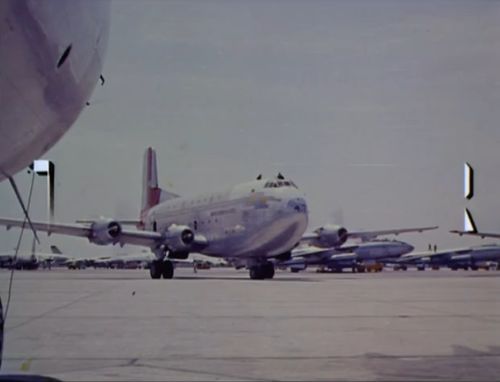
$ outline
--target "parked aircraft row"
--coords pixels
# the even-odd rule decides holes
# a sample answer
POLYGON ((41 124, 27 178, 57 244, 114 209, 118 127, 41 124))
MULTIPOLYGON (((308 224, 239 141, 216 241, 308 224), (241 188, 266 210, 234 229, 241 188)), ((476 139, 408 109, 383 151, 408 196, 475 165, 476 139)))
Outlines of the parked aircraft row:
MULTIPOLYGON (((16 269, 23 270, 50 269, 54 267, 64 267, 70 269, 84 269, 88 267, 98 268, 127 269, 147 268, 156 257, 151 253, 144 252, 133 254, 121 254, 106 256, 85 257, 75 256, 65 254, 55 245, 50 245, 51 253, 40 252, 36 250, 36 242, 34 239, 31 251, 20 251, 16 257, 15 250, 0 253, 0 268, 16 269)), ((220 266, 222 262, 197 254, 191 254, 188 259, 174 261, 176 267, 183 266, 200 268, 206 266, 220 266)))
MULTIPOLYGON (((453 270, 460 269, 466 269, 476 270, 480 268, 492 269, 497 267, 500 262, 500 245, 492 244, 462 248, 436 251, 412 252, 413 247, 409 244, 402 241, 390 240, 372 240, 368 242, 334 248, 321 249, 306 245, 292 249, 290 260, 270 259, 274 266, 283 269, 289 269, 293 272, 298 272, 315 265, 321 271, 341 272, 346 269, 356 272, 363 272, 367 270, 382 270, 384 266, 390 265, 395 270, 405 270, 412 266, 422 271, 427 268, 438 269, 444 266, 453 270)), ((31 252, 22 252, 15 258, 15 251, 0 253, 0 268, 11 268, 32 270, 40 268, 65 267, 72 269, 83 269, 88 267, 124 269, 147 268, 157 259, 153 254, 144 251, 136 254, 124 254, 94 257, 78 257, 63 254, 56 245, 51 245, 51 253, 41 253, 36 251, 34 239, 33 243, 31 252)), ((184 266, 192 267, 228 265, 227 262, 198 254, 190 254, 189 258, 184 260, 178 259, 173 261, 175 267, 184 266)), ((242 265, 234 264, 237 268, 242 265)))
POLYGON ((45 253, 36 251, 35 244, 35 240, 33 240, 32 248, 30 252, 26 251, 17 253, 17 257, 15 251, 15 250, 0 253, 0 268, 10 268, 32 270, 40 268, 38 267, 46 268, 50 268, 53 266, 67 266, 69 261, 71 261, 70 257, 63 254, 55 245, 51 246, 51 253, 45 253))
POLYGON ((453 270, 462 269, 466 269, 476 270, 482 267, 489 267, 497 265, 500 261, 500 245, 494 244, 487 244, 478 246, 463 248, 442 250, 434 252, 431 251, 412 253, 405 255, 394 261, 394 268, 405 270, 409 267, 413 266, 421 270, 428 268, 438 269, 441 267, 447 267, 453 270))
POLYGON ((309 246, 303 247, 292 251, 292 258, 289 260, 280 264, 281 267, 289 267, 292 272, 298 272, 305 269, 309 266, 320 266, 335 272, 341 272, 345 269, 349 269, 354 272, 359 271, 364 271, 366 267, 376 263, 380 263, 394 259, 410 252, 415 248, 409 244, 401 241, 391 240, 372 240, 355 245, 343 246, 336 248, 329 248, 321 250, 317 248, 309 246))

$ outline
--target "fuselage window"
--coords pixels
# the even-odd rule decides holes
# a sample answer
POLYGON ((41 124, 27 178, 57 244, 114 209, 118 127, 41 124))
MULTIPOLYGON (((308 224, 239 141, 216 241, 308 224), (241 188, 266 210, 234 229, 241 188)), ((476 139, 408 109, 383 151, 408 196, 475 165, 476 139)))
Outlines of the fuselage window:
POLYGON ((197 230, 198 228, 198 224, 196 220, 195 219, 193 226, 194 226, 194 230, 197 230))
POLYGON ((155 221, 153 221, 153 231, 155 231, 156 233, 157 229, 157 222, 155 221))

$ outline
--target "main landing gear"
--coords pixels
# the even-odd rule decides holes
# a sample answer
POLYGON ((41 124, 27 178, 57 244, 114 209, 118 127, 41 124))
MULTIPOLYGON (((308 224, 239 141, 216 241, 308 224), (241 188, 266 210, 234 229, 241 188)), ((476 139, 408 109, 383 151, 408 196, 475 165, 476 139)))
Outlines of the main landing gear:
POLYGON ((266 263, 255 265, 249 268, 249 274, 251 279, 254 280, 271 279, 273 278, 275 273, 274 264, 270 262, 266 262, 266 263))
POLYGON ((154 260, 150 265, 150 275, 152 279, 158 279, 162 277, 165 279, 172 279, 174 274, 174 268, 173 263, 169 260, 163 261, 165 260, 154 260))

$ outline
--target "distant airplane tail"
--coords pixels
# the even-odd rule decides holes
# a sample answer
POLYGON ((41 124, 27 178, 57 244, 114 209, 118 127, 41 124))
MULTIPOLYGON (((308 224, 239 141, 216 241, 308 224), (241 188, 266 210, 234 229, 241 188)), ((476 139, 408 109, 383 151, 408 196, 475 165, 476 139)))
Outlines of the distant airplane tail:
POLYGON ((472 216, 470 212, 467 208, 465 208, 464 213, 464 230, 465 232, 469 232, 476 233, 477 231, 477 227, 472 216))
POLYGON ((162 189, 158 186, 158 181, 157 166, 156 153, 154 149, 149 146, 144 153, 143 169, 142 199, 139 228, 144 228, 145 217, 150 209, 163 201, 177 197, 178 195, 162 189))
POLYGON ((57 255, 61 255, 63 254, 61 250, 55 245, 51 245, 50 248, 52 253, 57 255))

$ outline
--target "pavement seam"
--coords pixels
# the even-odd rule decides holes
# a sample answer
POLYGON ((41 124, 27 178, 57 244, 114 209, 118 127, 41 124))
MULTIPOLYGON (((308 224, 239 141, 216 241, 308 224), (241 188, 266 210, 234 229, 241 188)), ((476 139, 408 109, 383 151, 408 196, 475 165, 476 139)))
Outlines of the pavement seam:
POLYGON ((5 332, 10 332, 35 321, 41 318, 48 316, 53 313, 62 309, 66 308, 83 300, 96 295, 102 293, 101 291, 97 291, 80 297, 72 301, 49 310, 39 315, 31 317, 31 318, 14 326, 5 328, 5 332))

